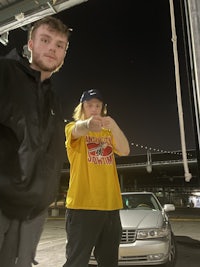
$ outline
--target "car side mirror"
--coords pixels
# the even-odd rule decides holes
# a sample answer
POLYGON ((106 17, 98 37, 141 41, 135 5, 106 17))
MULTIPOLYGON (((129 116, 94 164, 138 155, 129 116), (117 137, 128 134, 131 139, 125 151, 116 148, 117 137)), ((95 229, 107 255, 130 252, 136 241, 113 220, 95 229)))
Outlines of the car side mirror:
POLYGON ((174 204, 164 204, 164 210, 167 212, 176 210, 175 209, 175 208, 174 204))

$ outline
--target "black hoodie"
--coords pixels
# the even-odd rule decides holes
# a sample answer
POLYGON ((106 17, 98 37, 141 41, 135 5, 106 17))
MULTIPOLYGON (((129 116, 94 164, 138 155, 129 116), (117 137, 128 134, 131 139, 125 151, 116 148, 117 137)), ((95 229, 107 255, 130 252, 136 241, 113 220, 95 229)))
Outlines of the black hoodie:
POLYGON ((53 91, 50 79, 40 82, 40 72, 34 70, 30 68, 28 60, 20 56, 15 50, 6 57, 0 59, 0 208, 5 215, 10 218, 16 218, 22 220, 33 218, 48 207, 54 201, 59 185, 60 172, 63 165, 65 152, 64 147, 64 121, 62 117, 61 107, 57 97, 53 91))

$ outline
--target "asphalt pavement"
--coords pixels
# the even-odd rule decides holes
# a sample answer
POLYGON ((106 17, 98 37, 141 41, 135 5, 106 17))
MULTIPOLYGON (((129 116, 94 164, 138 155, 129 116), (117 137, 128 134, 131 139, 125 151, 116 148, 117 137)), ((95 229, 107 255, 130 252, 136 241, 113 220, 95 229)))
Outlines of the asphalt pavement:
MULTIPOLYGON (((186 209, 176 209, 176 212, 170 212, 170 221, 176 238, 178 251, 178 259, 175 267, 199 267, 200 257, 199 248, 200 250, 200 209, 184 208, 186 209)), ((65 217, 64 219, 65 209, 63 208, 58 211, 54 211, 50 210, 49 215, 44 226, 44 230, 40 241, 38 247, 36 256, 36 260, 39 262, 38 267, 62 267, 65 262, 65 244, 66 240, 65 225, 65 217)))

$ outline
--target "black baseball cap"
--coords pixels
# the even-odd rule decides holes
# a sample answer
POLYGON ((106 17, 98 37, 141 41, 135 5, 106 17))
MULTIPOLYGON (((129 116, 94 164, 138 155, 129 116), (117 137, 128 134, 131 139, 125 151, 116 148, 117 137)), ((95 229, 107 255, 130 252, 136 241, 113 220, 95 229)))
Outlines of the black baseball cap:
POLYGON ((84 103, 82 102, 87 101, 91 99, 96 98, 103 102, 103 98, 100 92, 96 89, 91 89, 87 91, 84 91, 80 99, 80 103, 84 103))

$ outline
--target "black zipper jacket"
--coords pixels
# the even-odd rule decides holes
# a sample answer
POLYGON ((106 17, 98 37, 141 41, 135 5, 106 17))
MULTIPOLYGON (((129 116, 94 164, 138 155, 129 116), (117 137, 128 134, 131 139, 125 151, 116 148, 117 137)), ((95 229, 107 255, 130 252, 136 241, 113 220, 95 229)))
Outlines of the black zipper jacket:
POLYGON ((48 207, 54 200, 58 189, 60 177, 60 172, 63 165, 65 155, 64 148, 64 121, 62 118, 61 106, 55 93, 52 89, 51 81, 48 79, 42 82, 40 80, 40 72, 34 70, 29 67, 29 62, 25 59, 16 54, 15 59, 11 58, 1 58, 0 61, 0 208, 7 217, 11 218, 26 219, 33 218, 48 207))

